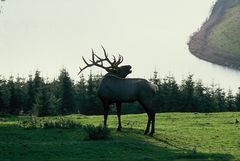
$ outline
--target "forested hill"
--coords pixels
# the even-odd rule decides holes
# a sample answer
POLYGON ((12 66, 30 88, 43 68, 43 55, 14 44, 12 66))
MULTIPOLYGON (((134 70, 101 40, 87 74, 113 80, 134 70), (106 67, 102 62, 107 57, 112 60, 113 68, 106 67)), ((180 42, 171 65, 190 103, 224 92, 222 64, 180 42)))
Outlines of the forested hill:
POLYGON ((212 12, 209 18, 204 22, 199 31, 198 31, 191 36, 189 43, 189 49, 192 54, 200 58, 213 63, 233 68, 240 70, 240 0, 218 0, 212 8, 212 12))

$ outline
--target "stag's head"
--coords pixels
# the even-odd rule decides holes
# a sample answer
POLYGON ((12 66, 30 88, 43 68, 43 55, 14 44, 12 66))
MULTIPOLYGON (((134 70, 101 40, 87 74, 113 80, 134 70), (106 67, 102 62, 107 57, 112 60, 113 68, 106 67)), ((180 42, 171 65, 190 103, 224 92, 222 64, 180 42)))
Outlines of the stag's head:
POLYGON ((117 76, 121 78, 125 78, 126 76, 132 72, 131 69, 132 67, 130 65, 118 66, 123 62, 123 58, 120 54, 117 59, 114 55, 112 56, 113 58, 114 59, 110 60, 106 51, 103 46, 102 47, 104 54, 104 58, 99 57, 99 56, 94 53, 93 48, 92 51, 92 58, 93 59, 89 60, 91 62, 87 62, 83 56, 82 58, 84 62, 85 62, 86 66, 82 68, 80 68, 80 72, 77 74, 79 74, 84 70, 89 67, 94 66, 96 66, 104 69, 110 74, 117 76), (104 66, 104 62, 108 63, 108 66, 104 66))

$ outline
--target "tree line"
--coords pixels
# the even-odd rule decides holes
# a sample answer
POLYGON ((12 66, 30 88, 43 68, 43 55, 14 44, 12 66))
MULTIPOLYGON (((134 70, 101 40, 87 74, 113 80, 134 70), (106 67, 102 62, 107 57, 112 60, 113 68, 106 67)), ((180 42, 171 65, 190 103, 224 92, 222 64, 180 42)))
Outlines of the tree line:
MULTIPOLYGON (((89 114, 103 114, 103 108, 101 102, 97 96, 97 88, 103 76, 101 74, 94 75, 90 72, 87 79, 81 74, 79 81, 75 82, 71 79, 66 69, 62 69, 57 79, 50 81, 40 76, 40 71, 36 71, 34 75, 29 75, 28 79, 19 77, 15 78, 12 76, 7 80, 0 76, 0 114, 25 115, 34 115, 38 116, 55 115, 62 115, 74 113, 89 114)), ((193 75, 190 75, 179 84, 178 84, 173 76, 168 76, 162 79, 158 78, 158 73, 154 72, 153 77, 148 80, 157 85, 159 89, 153 101, 153 105, 157 112, 215 112, 240 111, 240 90, 234 95, 230 89, 227 93, 222 89, 213 85, 210 87, 204 86, 201 81, 193 81, 193 75)), ((123 104, 123 113, 141 113, 145 111, 136 103, 132 103, 128 104, 123 104)), ((116 113, 116 109, 114 106, 110 109, 112 113, 116 113)))

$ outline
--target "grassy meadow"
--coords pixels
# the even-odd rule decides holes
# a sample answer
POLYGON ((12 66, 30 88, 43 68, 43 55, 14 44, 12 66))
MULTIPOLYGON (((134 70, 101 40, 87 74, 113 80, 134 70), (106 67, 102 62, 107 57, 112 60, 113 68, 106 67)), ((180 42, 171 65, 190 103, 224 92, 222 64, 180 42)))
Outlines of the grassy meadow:
MULTIPOLYGON (((181 161, 190 160, 240 160, 240 123, 237 123, 236 119, 240 120, 240 113, 230 113, 165 113, 157 114, 156 119, 156 134, 152 137, 143 135, 147 120, 146 114, 141 114, 123 115, 122 118, 123 129, 120 133, 116 131, 117 123, 117 117, 114 115, 110 115, 108 121, 108 126, 111 130, 111 134, 109 138, 105 140, 92 140, 86 139, 86 133, 82 127, 65 129, 59 128, 40 128, 26 129, 19 126, 19 121, 32 119, 28 116, 20 116, 16 117, 10 116, 0 116, 0 161, 75 161, 79 160, 84 161, 144 161, 175 160, 181 161)), ((66 119, 81 123, 83 125, 92 124, 96 126, 103 122, 103 116, 88 116, 76 114, 72 115, 62 116, 62 119, 66 119)), ((48 121, 57 117, 47 117, 48 121)))
MULTIPOLYGON (((212 31, 209 36, 208 39, 209 43, 219 48, 234 54, 239 55, 240 55, 240 32, 239 28, 240 24, 240 3, 238 2, 237 6, 235 3, 234 7, 229 8, 226 12, 221 20, 217 25, 213 27, 212 31)), ((237 0, 232 0, 229 2, 233 1, 234 2, 237 0)))

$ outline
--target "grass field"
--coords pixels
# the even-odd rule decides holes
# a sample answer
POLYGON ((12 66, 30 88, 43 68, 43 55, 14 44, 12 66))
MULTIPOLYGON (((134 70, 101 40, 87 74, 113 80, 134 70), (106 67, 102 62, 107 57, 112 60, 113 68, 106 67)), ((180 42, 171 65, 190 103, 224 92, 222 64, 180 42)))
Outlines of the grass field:
MULTIPOLYGON (((111 131, 111 135, 109 139, 96 141, 86 140, 86 133, 82 128, 66 129, 59 129, 55 128, 49 129, 25 129, 17 126, 19 120, 30 119, 25 116, 13 117, 0 117, 0 161, 65 161, 75 161, 79 160, 84 161, 145 161, 172 160, 217 160, 240 160, 240 123, 236 123, 236 119, 240 120, 240 113, 212 113, 208 114, 192 113, 162 113, 157 115, 156 120, 156 134, 152 137, 143 135, 147 119, 146 114, 128 115, 123 115, 122 120, 124 129, 120 132, 116 132, 117 122, 117 118, 115 115, 109 116, 108 124, 111 131)), ((62 118, 69 119, 77 121, 84 125, 89 124, 97 125, 103 121, 103 116, 68 115, 62 118)), ((50 117, 46 119, 54 119, 54 117, 50 117)))

